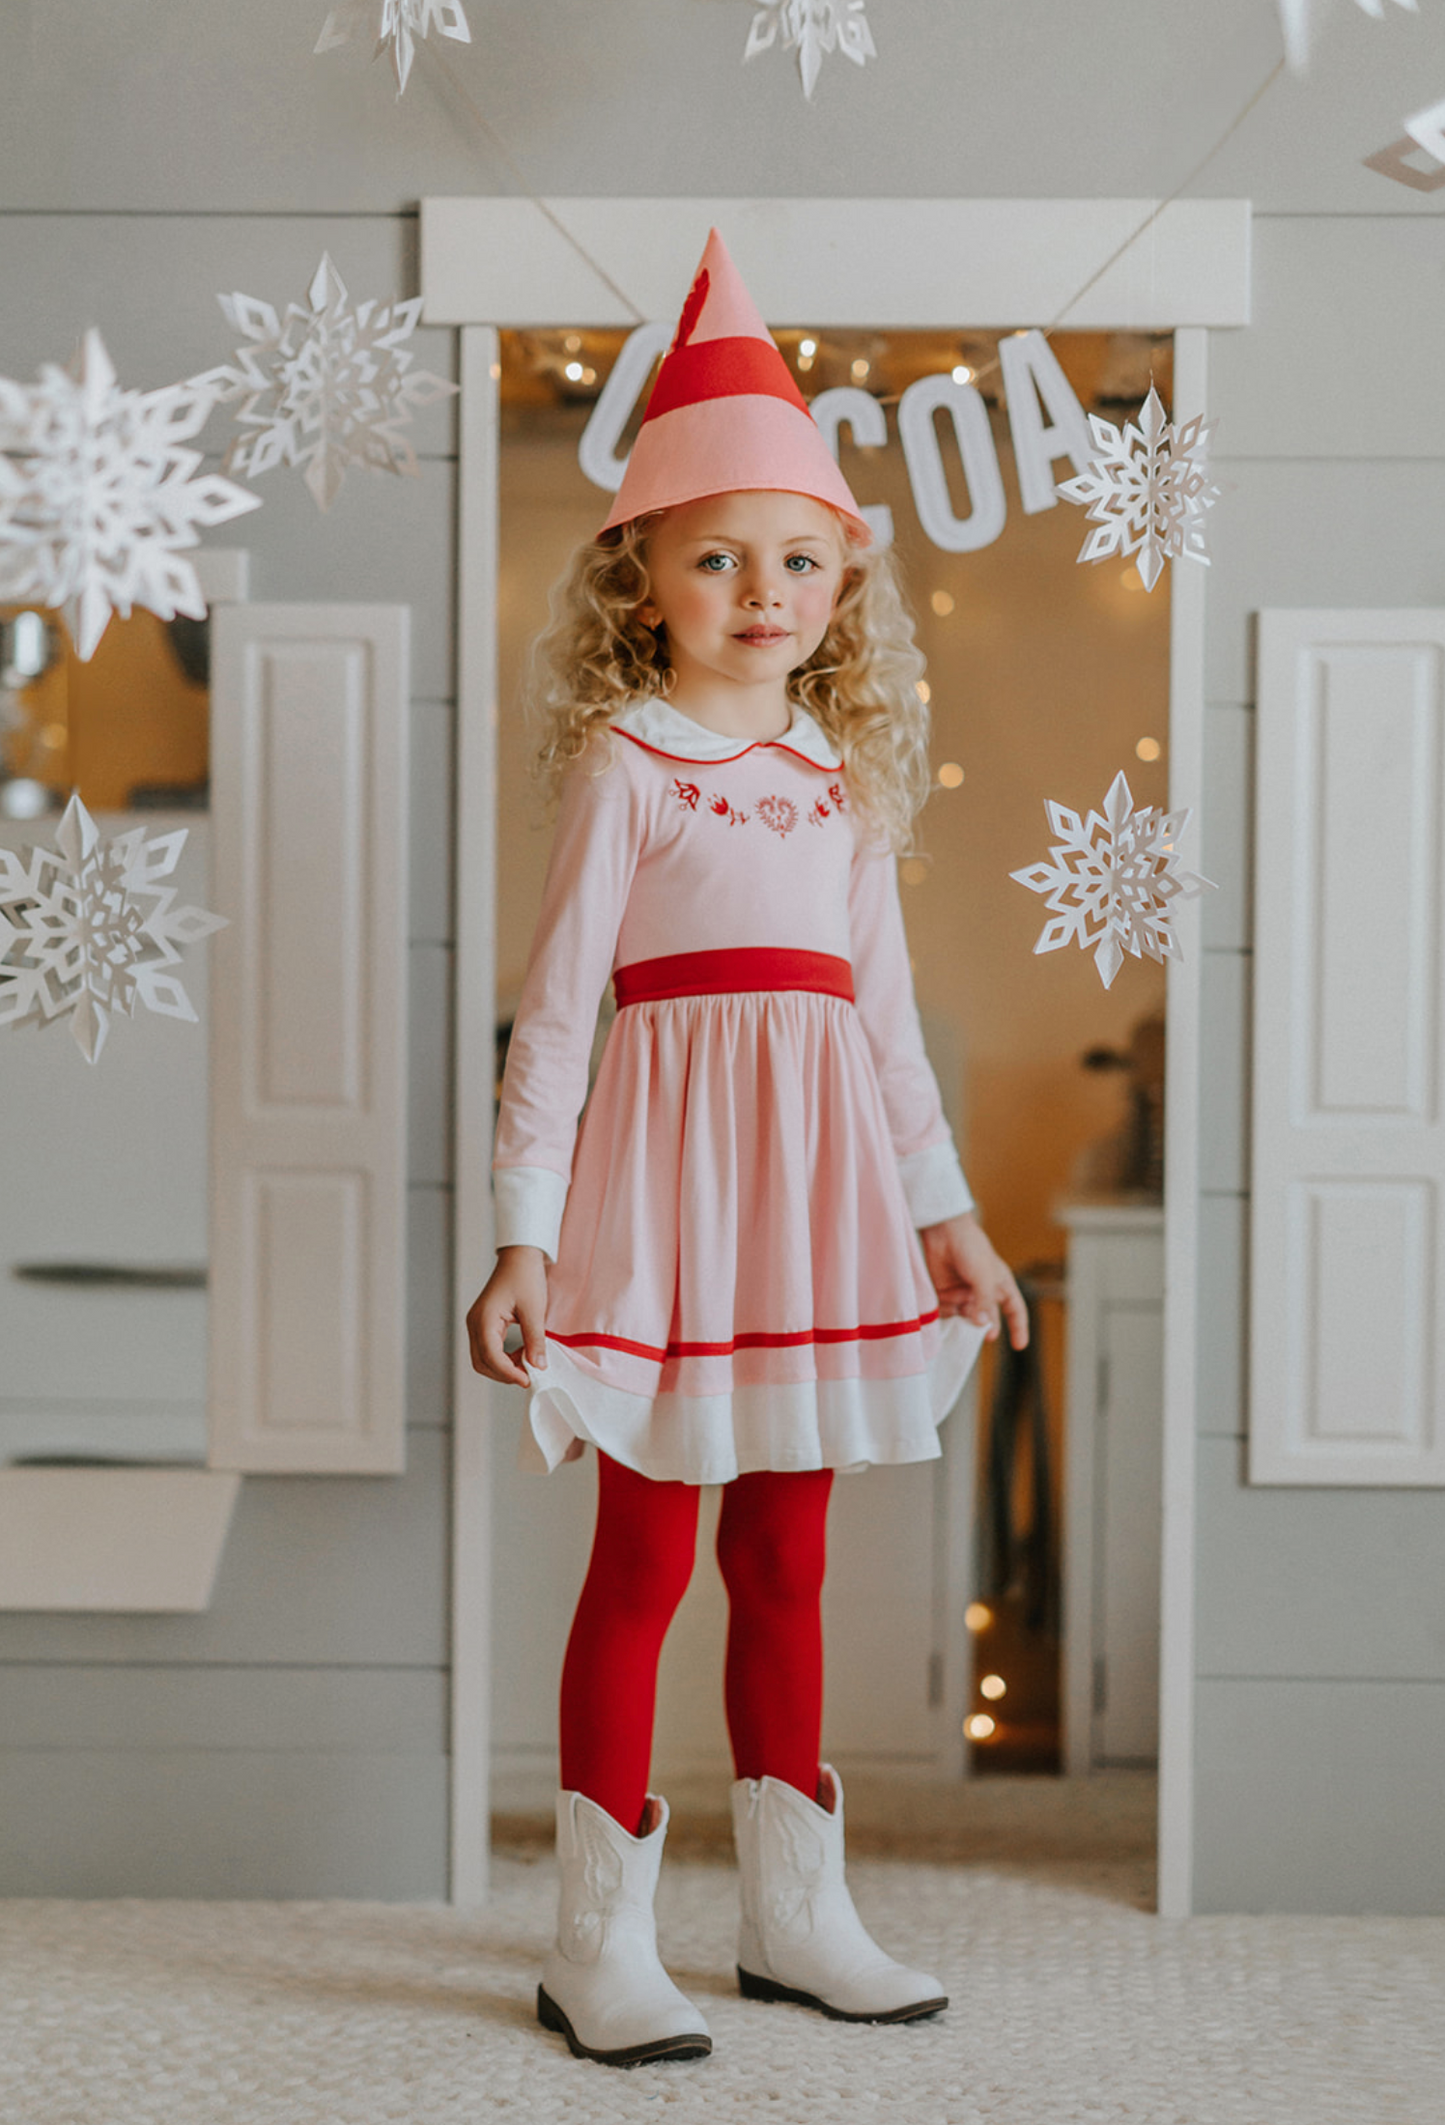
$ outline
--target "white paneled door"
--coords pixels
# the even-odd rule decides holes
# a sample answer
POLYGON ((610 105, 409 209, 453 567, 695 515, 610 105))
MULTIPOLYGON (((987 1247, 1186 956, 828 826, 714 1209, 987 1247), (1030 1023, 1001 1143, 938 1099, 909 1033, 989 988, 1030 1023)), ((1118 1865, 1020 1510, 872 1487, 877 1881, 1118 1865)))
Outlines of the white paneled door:
POLYGON ((1250 1476, 1255 1483, 1445 1485, 1442 1202, 1445 1150, 1441 1113, 1441 1046, 1445 1013, 1440 902, 1445 796, 1445 610, 1343 612, 1277 611, 1261 615, 1258 726, 1250 1434, 1250 1476))
POLYGON ((212 766, 215 907, 230 919, 212 947, 212 1264, 210 1433, 212 1466, 250 1471, 393 1472, 404 1467, 405 921, 408 609, 395 606, 248 605, 217 609, 213 647, 212 766))

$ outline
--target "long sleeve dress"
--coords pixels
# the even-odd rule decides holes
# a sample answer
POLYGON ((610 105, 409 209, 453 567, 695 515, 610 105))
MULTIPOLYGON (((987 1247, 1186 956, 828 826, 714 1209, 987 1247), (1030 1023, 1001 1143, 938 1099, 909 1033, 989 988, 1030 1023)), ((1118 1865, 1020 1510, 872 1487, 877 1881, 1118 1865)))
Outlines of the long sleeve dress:
POLYGON ((566 779, 533 949, 508 1052, 493 1165, 498 1245, 536 1244, 548 1255, 547 1367, 530 1369, 528 1458, 552 1468, 590 1443, 649 1478, 713 1484, 754 1469, 848 1468, 937 1457, 937 1434, 978 1352, 982 1332, 958 1316, 941 1320, 916 1230, 972 1207, 919 1029, 892 852, 856 834, 844 763, 819 724, 800 709, 781 738, 747 744, 709 731, 660 699, 644 699, 618 716, 566 779), (619 1005, 588 1101, 589 1062, 599 1002, 611 976, 619 1005))

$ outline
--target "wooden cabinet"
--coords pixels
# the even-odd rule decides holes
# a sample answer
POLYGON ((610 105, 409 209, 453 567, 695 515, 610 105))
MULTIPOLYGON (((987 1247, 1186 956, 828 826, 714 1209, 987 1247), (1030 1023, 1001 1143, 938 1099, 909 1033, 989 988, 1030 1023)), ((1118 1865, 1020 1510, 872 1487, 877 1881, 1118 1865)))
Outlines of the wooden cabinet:
POLYGON ((1064 1505, 1063 1755, 1067 1773, 1080 1776, 1106 1764, 1153 1763, 1158 1753, 1160 1571, 1162 1508, 1163 1352, 1163 1210, 1156 1205, 1076 1204, 1059 1213, 1069 1233, 1064 1505))

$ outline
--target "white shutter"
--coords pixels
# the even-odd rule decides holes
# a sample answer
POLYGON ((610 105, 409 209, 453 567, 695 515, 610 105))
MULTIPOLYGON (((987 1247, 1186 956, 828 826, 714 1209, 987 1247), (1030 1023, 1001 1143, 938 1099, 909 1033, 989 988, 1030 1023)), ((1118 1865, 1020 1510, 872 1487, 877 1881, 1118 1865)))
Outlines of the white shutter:
POLYGON ((404 1466, 403 1300, 405 1181, 405 863, 408 617, 406 607, 246 605, 213 613, 212 682, 213 906, 231 922, 211 943, 212 1154, 210 1320, 210 1462, 215 1467, 250 1471, 395 1472, 404 1466))
POLYGON ((1257 1483, 1436 1486, 1445 1482, 1445 1247, 1441 1216, 1445 1145, 1440 1112, 1442 1024, 1441 854, 1445 828, 1445 611, 1280 611, 1261 614, 1258 699, 1250 1427, 1250 1478, 1257 1483))

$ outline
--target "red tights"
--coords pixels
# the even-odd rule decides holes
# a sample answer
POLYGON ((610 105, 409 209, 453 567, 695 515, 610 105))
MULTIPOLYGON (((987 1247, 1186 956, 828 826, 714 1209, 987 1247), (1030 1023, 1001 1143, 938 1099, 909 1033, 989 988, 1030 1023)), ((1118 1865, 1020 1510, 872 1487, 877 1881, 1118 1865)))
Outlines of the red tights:
MULTIPOLYGON (((658 1663, 665 1634, 692 1574, 700 1493, 697 1485, 651 1481, 599 1453, 598 1519, 591 1559, 569 1640, 561 1688, 561 1774, 563 1789, 583 1792, 629 1830, 642 1818, 649 1773, 658 1663)), ((832 1470, 744 1474, 725 1487, 717 1543, 718 1560, 730 1600, 724 1698, 737 1778, 775 1777, 812 1796, 816 1790, 822 1703, 822 1643, 819 1604, 826 1560, 825 1526, 832 1470)))

